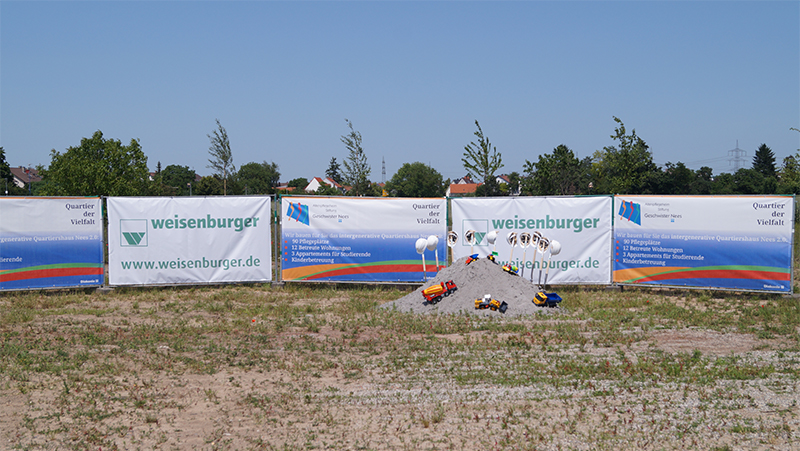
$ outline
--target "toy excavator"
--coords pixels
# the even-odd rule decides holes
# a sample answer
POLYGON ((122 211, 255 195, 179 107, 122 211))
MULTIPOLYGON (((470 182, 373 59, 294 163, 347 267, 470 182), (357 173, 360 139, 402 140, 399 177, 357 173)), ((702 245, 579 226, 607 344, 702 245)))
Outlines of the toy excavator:
POLYGON ((490 294, 486 294, 482 299, 475 299, 475 309, 483 310, 484 309, 489 309, 493 311, 500 311, 501 313, 505 313, 509 305, 504 301, 502 302, 492 298, 490 294))
POLYGON ((422 291, 422 294, 427 304, 437 304, 443 297, 448 296, 453 292, 457 290, 456 284, 451 280, 446 282, 445 282, 429 287, 422 291))
POLYGON ((474 261, 478 260, 479 258, 479 254, 475 253, 475 254, 470 255, 466 260, 465 264, 468 265, 474 261))

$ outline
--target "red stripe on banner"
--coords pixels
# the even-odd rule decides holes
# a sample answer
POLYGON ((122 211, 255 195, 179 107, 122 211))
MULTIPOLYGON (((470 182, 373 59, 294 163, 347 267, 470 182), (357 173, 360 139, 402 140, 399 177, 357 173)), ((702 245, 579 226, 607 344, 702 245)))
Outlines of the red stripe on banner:
POLYGON ((763 280, 773 280, 790 281, 790 273, 763 271, 739 270, 698 270, 696 271, 684 271, 669 273, 657 274, 637 280, 636 283, 679 279, 698 278, 740 279, 763 280))
MULTIPOLYGON (((308 280, 329 277, 334 277, 343 275, 360 274, 386 273, 393 272, 418 272, 422 273, 422 264, 407 264, 403 265, 379 265, 361 266, 338 269, 308 276, 303 279, 308 280)), ((430 267, 435 269, 435 264, 430 267)), ((432 273, 436 271, 428 270, 432 273)))
POLYGON ((102 268, 56 268, 52 269, 35 270, 11 273, 0 275, 0 282, 4 282, 20 280, 39 279, 55 277, 102 275, 102 268))

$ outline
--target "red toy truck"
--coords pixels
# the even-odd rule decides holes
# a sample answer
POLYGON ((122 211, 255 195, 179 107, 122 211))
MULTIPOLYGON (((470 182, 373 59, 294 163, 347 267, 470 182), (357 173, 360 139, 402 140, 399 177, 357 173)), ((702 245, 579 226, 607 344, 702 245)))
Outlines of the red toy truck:
POLYGON ((445 282, 441 282, 440 284, 434 285, 423 290, 422 294, 425 299, 427 303, 434 304, 439 302, 445 296, 447 296, 458 289, 456 285, 452 280, 445 282))

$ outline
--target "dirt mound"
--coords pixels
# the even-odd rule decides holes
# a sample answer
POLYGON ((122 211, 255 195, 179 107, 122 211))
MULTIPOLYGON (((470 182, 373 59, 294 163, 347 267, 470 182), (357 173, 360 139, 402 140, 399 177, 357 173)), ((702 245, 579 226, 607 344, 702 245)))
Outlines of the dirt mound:
MULTIPOLYGON (((513 316, 557 312, 559 308, 538 307, 533 302, 534 295, 540 290, 536 284, 530 282, 528 272, 525 278, 505 272, 501 266, 485 258, 466 264, 467 258, 462 258, 439 272, 435 278, 427 282, 417 290, 397 300, 384 304, 380 308, 396 309, 403 312, 453 314, 465 313, 486 316, 513 316), (437 303, 433 304, 427 303, 421 292, 428 287, 450 280, 456 284, 457 290, 437 303), (489 293, 494 299, 509 304, 506 313, 487 309, 481 310, 475 309, 474 299, 480 298, 489 293)), ((538 271, 533 280, 538 281, 538 271)))

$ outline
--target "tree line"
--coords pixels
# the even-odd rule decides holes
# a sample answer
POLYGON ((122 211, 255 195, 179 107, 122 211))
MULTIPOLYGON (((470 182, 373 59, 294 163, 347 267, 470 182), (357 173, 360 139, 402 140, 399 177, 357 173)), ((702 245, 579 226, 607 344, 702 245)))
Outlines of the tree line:
MULTIPOLYGON (((681 162, 668 162, 662 168, 654 163, 652 151, 635 130, 628 131, 621 119, 614 117, 616 126, 611 137, 613 144, 596 151, 592 156, 580 159, 563 143, 548 153, 541 154, 536 161, 525 160, 521 174, 513 171, 498 183, 498 173, 504 166, 501 153, 491 143, 476 119, 475 139, 464 147, 462 165, 466 175, 480 184, 473 196, 529 195, 534 196, 563 195, 636 194, 688 195, 693 194, 800 194, 800 153, 785 158, 779 167, 776 163, 774 153, 766 144, 761 144, 755 152, 751 167, 714 175, 710 166, 694 171, 681 162)), ((199 177, 188 166, 170 165, 162 168, 159 161, 153 174, 148 171, 147 159, 137 139, 132 139, 127 146, 114 139, 106 139, 100 130, 64 152, 51 151, 49 166, 36 168, 43 180, 30 187, 34 195, 59 196, 163 196, 272 194, 279 191, 280 167, 274 162, 249 162, 236 169, 227 130, 216 119, 216 127, 209 135, 208 166, 213 172, 211 176, 199 177)), ((442 197, 451 182, 430 166, 420 162, 404 163, 384 186, 370 180, 371 170, 362 142, 362 137, 351 121, 345 119, 349 131, 339 138, 347 151, 341 165, 333 156, 324 174, 339 186, 321 185, 314 194, 329 195, 416 197, 442 197)), ((4 149, 0 146, 0 177, 10 185, 8 194, 23 195, 29 191, 14 186, 4 149)), ((304 193, 309 179, 295 178, 283 190, 304 193)))

